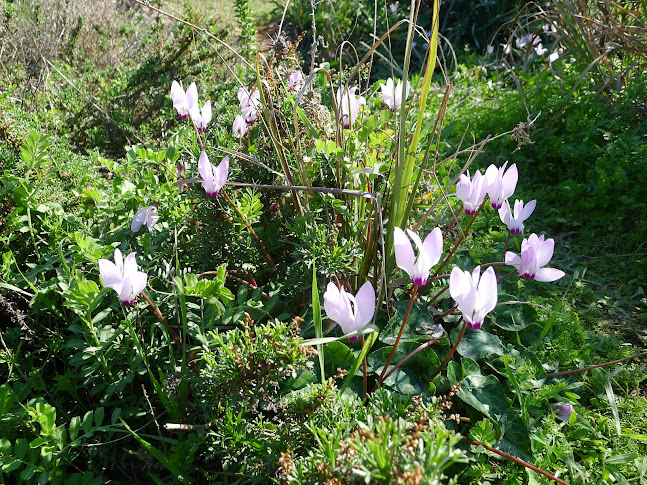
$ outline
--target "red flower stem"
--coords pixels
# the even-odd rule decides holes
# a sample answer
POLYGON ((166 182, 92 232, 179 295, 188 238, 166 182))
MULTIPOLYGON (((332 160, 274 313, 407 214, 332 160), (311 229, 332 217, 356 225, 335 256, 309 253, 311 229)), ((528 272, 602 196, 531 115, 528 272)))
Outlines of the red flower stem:
POLYGON ((399 362, 384 376, 383 380, 386 380, 392 373, 409 360, 413 356, 427 347, 431 345, 436 344, 440 342, 439 340, 431 340, 424 343, 417 348, 405 357, 399 362))
POLYGON ((458 212, 455 215, 452 221, 448 227, 446 229, 443 234, 443 240, 444 240, 449 232, 454 226, 458 220, 458 216, 459 216, 463 209, 464 205, 461 205, 458 212))
POLYGON ((189 360, 189 357, 184 350, 182 343, 178 336, 175 332, 169 325, 163 316, 158 308, 146 294, 142 292, 141 295, 147 302, 155 314, 162 323, 171 337, 175 342, 181 351, 184 355, 187 361, 196 375, 199 376, 200 374, 197 368, 193 362, 189 360))
MULTIPOLYGON (((505 256, 508 246, 511 234, 509 230, 508 233, 504 247, 502 254, 502 261, 505 265, 505 256)), ((501 267, 499 266, 497 269, 496 275, 497 279, 498 279, 501 267)))
POLYGON ((436 321, 436 319, 440 319, 446 316, 451 313, 455 310, 457 309, 458 305, 454 305, 445 312, 435 317, 434 316, 434 321, 436 321))
POLYGON ((499 283, 505 280, 517 272, 517 270, 515 269, 503 277, 497 280, 497 283, 499 283))
POLYGON ((441 290, 428 302, 427 307, 428 307, 441 295, 449 288, 449 285, 447 285, 441 290))
POLYGON ((467 321, 464 321, 464 323, 458 338, 456 342, 440 365, 432 374, 428 379, 428 381, 432 381, 435 376, 439 374, 446 365, 456 350, 464 335, 467 325, 467 321))
POLYGON ((409 304, 403 319, 398 335, 390 353, 380 376, 376 384, 379 385, 383 382, 384 376, 392 360, 400 340, 411 310, 418 291, 418 286, 414 286, 409 304))
POLYGON ((474 222, 488 200, 488 197, 486 197, 474 215, 472 219, 464 231, 461 237, 454 247, 450 253, 436 271, 432 277, 436 277, 445 266, 456 251, 465 238, 474 222))
POLYGON ((234 210, 238 216, 246 226, 248 230, 256 240, 267 261, 272 267, 275 271, 277 268, 273 262, 269 254, 260 239, 255 232, 252 227, 241 212, 228 195, 224 188, 221 188, 221 192, 234 210))
POLYGON ((645 351, 628 357, 604 363, 583 368, 564 371, 548 374, 545 376, 548 378, 559 376, 572 374, 586 371, 619 363, 629 360, 647 355, 647 351, 645 351))
POLYGON ((467 442, 475 446, 481 446, 489 451, 525 467, 543 475, 548 478, 560 484, 565 485, 570 485, 570 484, 543 470, 522 460, 502 451, 487 445, 470 439, 470 438, 463 436, 462 440, 467 442))
MULTIPOLYGON (((364 357, 363 362, 363 398, 361 399, 365 400, 367 396, 367 362, 366 357, 364 357)), ((365 344, 365 339, 364 335, 361 335, 361 343, 363 349, 365 344)))

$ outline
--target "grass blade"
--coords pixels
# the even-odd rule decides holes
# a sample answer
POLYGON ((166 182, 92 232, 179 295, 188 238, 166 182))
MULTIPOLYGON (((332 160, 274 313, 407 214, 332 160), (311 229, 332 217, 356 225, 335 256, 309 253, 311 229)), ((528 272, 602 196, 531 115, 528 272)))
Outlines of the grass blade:
MULTIPOLYGON (((323 335, 321 312, 317 282, 316 275, 316 265, 314 260, 313 263, 312 292, 313 319, 314 323, 315 335, 316 339, 322 339, 323 335)), ((317 346, 318 356, 322 384, 325 380, 325 379, 323 345, 320 342, 317 346)))

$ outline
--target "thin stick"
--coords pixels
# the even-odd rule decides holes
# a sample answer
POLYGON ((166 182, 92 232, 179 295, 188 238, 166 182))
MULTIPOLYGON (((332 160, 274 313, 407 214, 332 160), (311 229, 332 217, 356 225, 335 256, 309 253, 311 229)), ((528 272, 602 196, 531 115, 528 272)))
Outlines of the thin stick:
POLYGON ((465 238, 474 222, 488 200, 487 196, 483 201, 479 207, 459 240, 440 266, 439 266, 434 274, 434 278, 442 270, 449 260, 454 254, 458 248, 465 238))
POLYGON ((381 374, 377 382, 377 386, 378 385, 382 384, 386 372, 393 358, 395 352, 397 348, 407 321, 415 299, 417 295, 418 289, 419 287, 416 285, 413 290, 410 301, 402 322, 398 335, 385 364, 381 374))
POLYGON ((489 451, 494 453, 505 458, 525 467, 543 475, 552 480, 560 484, 565 485, 570 485, 569 483, 562 480, 537 467, 526 462, 509 454, 480 442, 475 441, 463 436, 462 440, 467 442, 475 446, 481 446, 489 451))
POLYGON ((221 190, 221 192, 225 197, 228 202, 232 207, 236 213, 246 226, 248 230, 253 236, 256 240, 267 261, 275 271, 277 268, 263 244, 260 239, 257 235, 252 227, 249 223, 244 216, 233 202, 226 192, 223 187, 221 190))
POLYGON ((572 374, 586 371, 619 363, 629 360, 647 355, 647 351, 645 351, 628 357, 604 363, 583 368, 564 371, 548 374, 545 376, 548 378, 559 376, 572 374))
POLYGON ((447 355, 441 364, 432 374, 428 379, 428 381, 432 381, 435 376, 439 374, 444 367, 445 367, 449 360, 455 352, 464 335, 467 325, 467 321, 464 321, 464 323, 458 338, 456 342, 447 355))
MULTIPOLYGON (((508 233, 504 247, 502 254, 502 259, 504 263, 505 261, 505 256, 508 246, 510 239, 511 233, 509 230, 508 233)), ((498 278, 500 273, 501 267, 500 265, 497 269, 496 276, 498 280, 498 278)))
POLYGON ((412 357, 424 349, 431 345, 436 344, 440 342, 439 340, 431 340, 426 342, 420 346, 404 358, 399 362, 384 376, 384 380, 388 379, 389 376, 396 370, 405 363, 412 357))
POLYGON ((156 305, 152 301, 146 294, 142 292, 141 295, 147 302, 155 314, 165 327, 167 331, 171 336, 175 342, 178 346, 180 350, 196 375, 199 376, 200 374, 194 362, 190 361, 188 356, 184 350, 182 343, 177 335, 173 329, 169 325, 166 321, 156 305))

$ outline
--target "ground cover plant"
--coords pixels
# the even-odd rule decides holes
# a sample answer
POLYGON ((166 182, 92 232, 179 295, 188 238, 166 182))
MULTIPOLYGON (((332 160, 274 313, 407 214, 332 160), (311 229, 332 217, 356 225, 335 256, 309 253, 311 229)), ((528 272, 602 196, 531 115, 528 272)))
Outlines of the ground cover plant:
MULTIPOLYGON (((356 3, 357 11, 322 11, 308 4, 312 31, 297 32, 300 2, 277 9, 279 28, 264 45, 254 34, 252 4, 237 2, 227 28, 205 10, 178 11, 177 4, 136 2, 137 8, 119 10, 141 47, 121 66, 102 65, 87 54, 97 71, 80 69, 73 45, 67 59, 42 54, 43 84, 29 97, 19 88, 28 60, 16 57, 1 84, 2 237, 0 357, 5 382, 0 386, 0 481, 15 483, 645 483, 647 474, 645 373, 644 214, 645 142, 644 82, 626 67, 645 65, 638 49, 608 48, 603 68, 594 72, 590 57, 576 57, 571 19, 611 20, 642 41, 638 7, 609 5, 567 14, 559 8, 500 12, 513 26, 484 41, 451 50, 441 34, 464 4, 389 5, 375 18, 375 4, 356 3), (341 30, 354 23, 367 48, 358 58, 341 30), (610 73, 625 72, 621 85, 603 86, 610 73), (315 31, 334 30, 332 39, 317 36, 315 31), (370 35, 385 18, 389 29, 370 35)), ((43 24, 38 6, 3 3, 6 32, 43 24)), ((79 45, 97 46, 79 19, 79 45)))

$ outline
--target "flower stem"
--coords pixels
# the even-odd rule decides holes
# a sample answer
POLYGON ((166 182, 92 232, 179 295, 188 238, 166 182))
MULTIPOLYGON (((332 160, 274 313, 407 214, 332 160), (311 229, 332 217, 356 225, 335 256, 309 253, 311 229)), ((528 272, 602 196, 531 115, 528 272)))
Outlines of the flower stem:
POLYGON ((524 461, 509 454, 487 445, 470 439, 470 438, 463 436, 462 440, 467 442, 475 446, 481 446, 489 451, 525 467, 543 475, 552 480, 560 484, 565 485, 569 485, 569 483, 562 480, 553 475, 530 464, 524 461))
POLYGON ((497 283, 499 283, 505 280, 517 272, 516 268, 515 270, 514 270, 507 274, 503 277, 497 280, 497 283))
POLYGON ((454 345, 450 350, 443 361, 440 365, 431 375, 428 379, 428 381, 432 381, 435 376, 439 374, 446 365, 456 350, 464 335, 467 325, 467 321, 464 321, 463 326, 460 333, 458 338, 454 345))
POLYGON ((647 355, 647 351, 645 351, 628 357, 604 363, 586 367, 582 368, 558 372, 545 375, 547 379, 548 378, 577 373, 586 371, 619 363, 629 360, 647 355))
POLYGON ((382 384, 386 372, 392 360, 400 340, 411 310, 418 291, 418 286, 414 286, 409 303, 408 307, 404 316, 398 335, 385 364, 381 374, 377 382, 377 386, 378 385, 382 384))
POLYGON ((464 206, 462 204, 458 211, 455 215, 452 221, 446 229, 443 234, 443 241, 454 226, 458 220, 458 217, 462 211, 464 206))
POLYGON ((464 231, 458 242, 457 242, 452 250, 445 259, 442 263, 437 269, 433 276, 436 277, 445 266, 457 250, 461 243, 462 243, 474 222, 488 200, 487 196, 483 201, 474 215, 473 215, 472 219, 464 231))
POLYGON ((405 363, 412 357, 424 349, 431 345, 436 344, 440 342, 439 340, 431 340, 424 343, 417 348, 405 357, 399 362, 384 376, 383 380, 385 380, 396 370, 405 363))
MULTIPOLYGON (((184 350, 183 345, 178 336, 175 332, 169 325, 157 307, 147 295, 142 291, 141 295, 147 302, 155 314, 162 323, 169 334, 175 342, 182 353, 189 363, 189 357, 184 350)), ((193 362, 190 362, 191 367, 195 374, 199 376, 200 374, 197 368, 193 362)))

